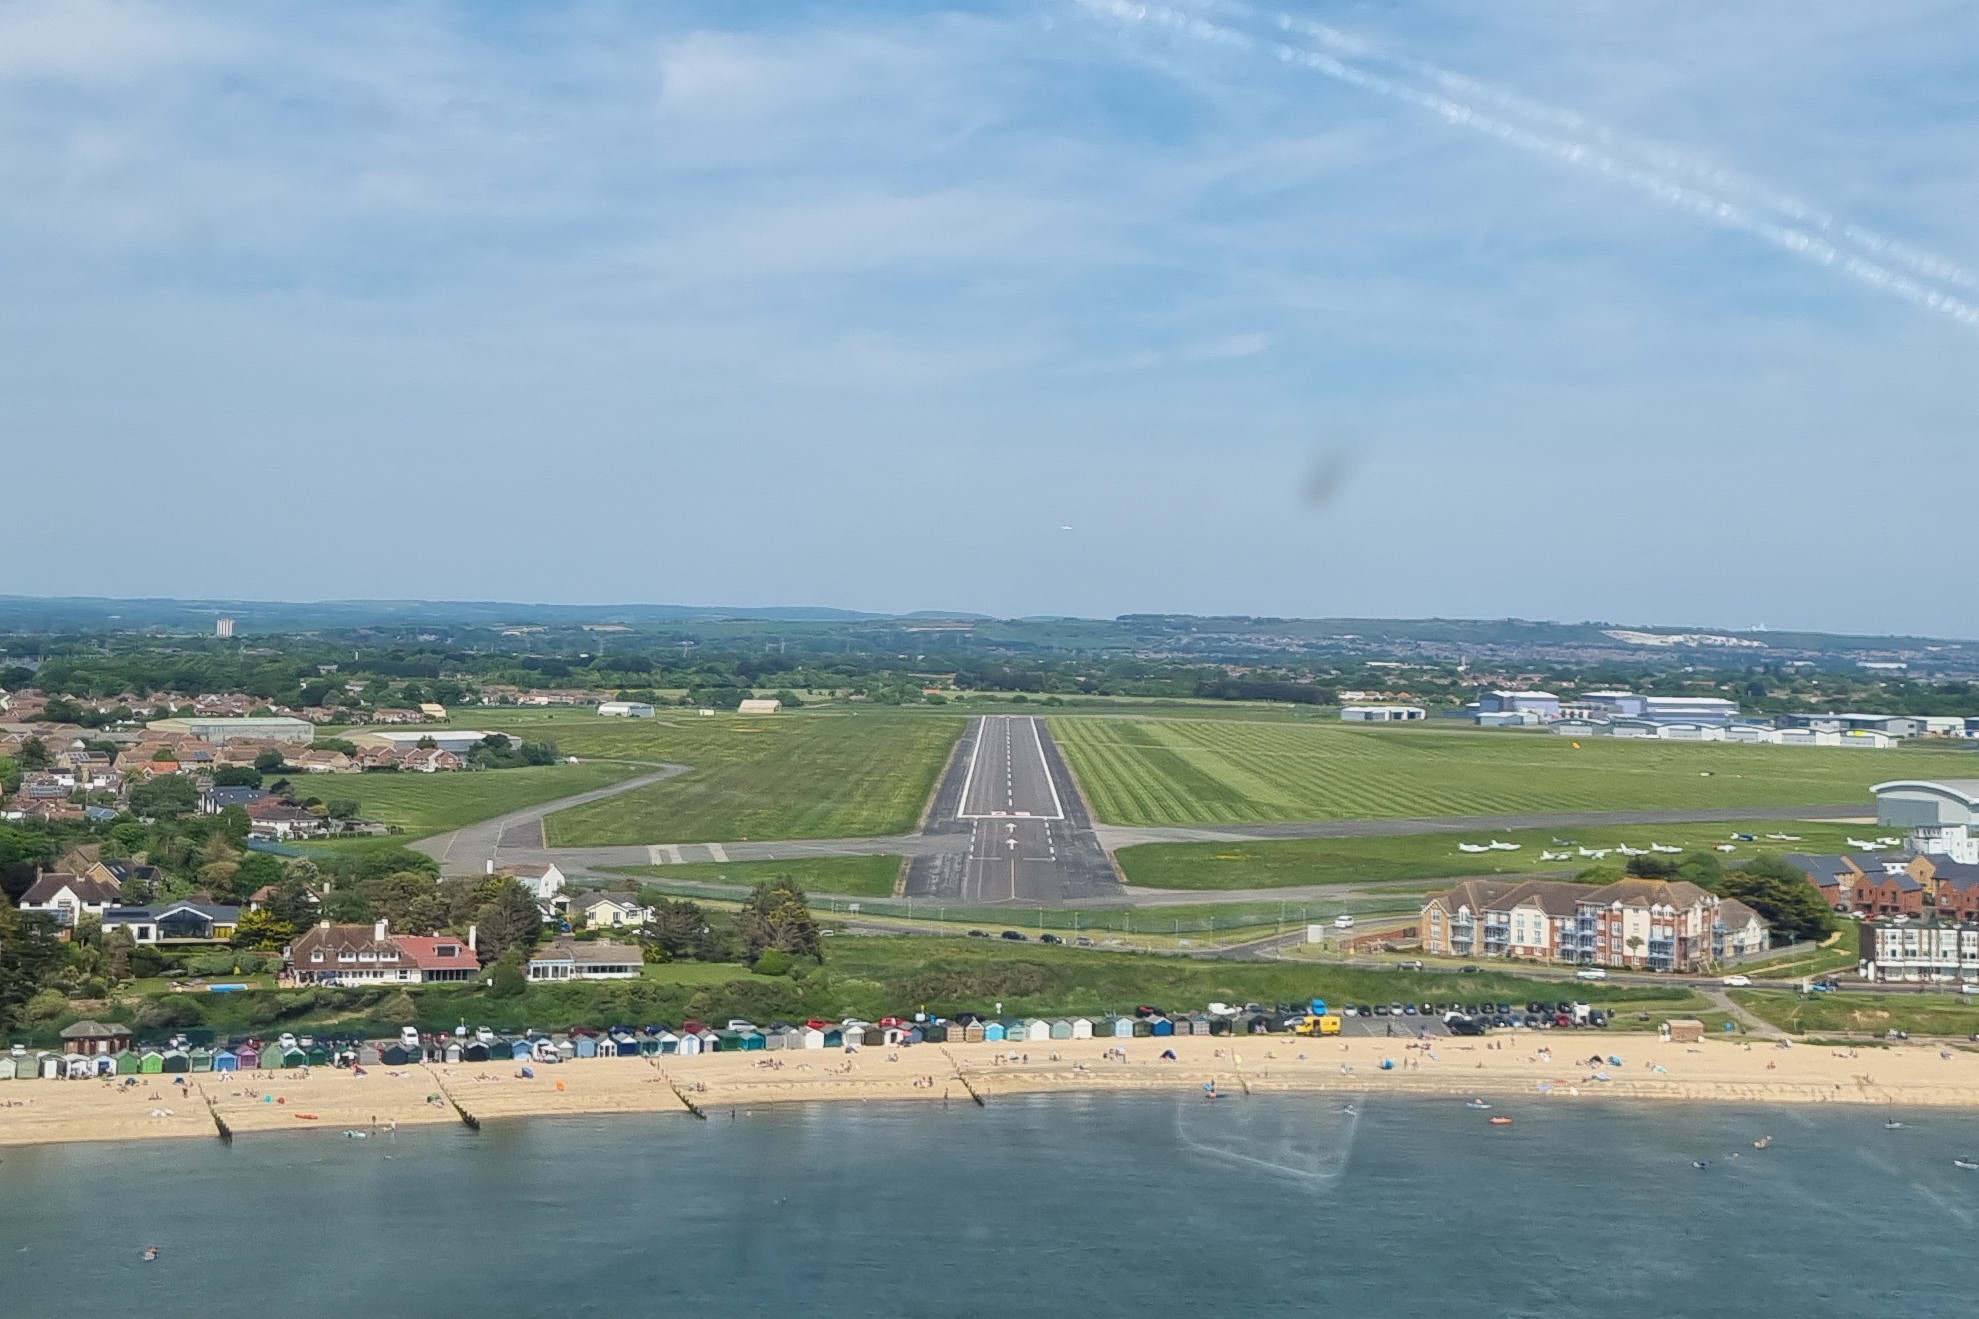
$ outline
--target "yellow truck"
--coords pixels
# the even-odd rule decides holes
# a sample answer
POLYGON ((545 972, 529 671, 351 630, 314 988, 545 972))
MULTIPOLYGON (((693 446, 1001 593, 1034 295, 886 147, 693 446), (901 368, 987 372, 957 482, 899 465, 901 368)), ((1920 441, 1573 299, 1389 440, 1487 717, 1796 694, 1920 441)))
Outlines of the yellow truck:
POLYGON ((1319 1015, 1307 1015, 1294 1025, 1294 1034, 1301 1036, 1329 1036, 1340 1035, 1342 1028, 1342 1018, 1336 1014, 1327 1013, 1319 1015))

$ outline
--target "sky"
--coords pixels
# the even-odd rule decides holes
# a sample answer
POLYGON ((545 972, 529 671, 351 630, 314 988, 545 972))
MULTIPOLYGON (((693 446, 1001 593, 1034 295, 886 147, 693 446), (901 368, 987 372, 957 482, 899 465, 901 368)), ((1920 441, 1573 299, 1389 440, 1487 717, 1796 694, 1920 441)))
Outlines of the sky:
POLYGON ((1231 0, 1017 0, 1009 4, 263 3, 0 0, 0 442, 7 491, 0 594, 645 602, 1105 616, 1128 612, 1499 617, 1979 636, 1979 600, 1961 586, 1977 535, 1967 509, 1979 477, 1979 68, 1979 8, 1959 0, 1381 0, 1256 6, 1231 0))

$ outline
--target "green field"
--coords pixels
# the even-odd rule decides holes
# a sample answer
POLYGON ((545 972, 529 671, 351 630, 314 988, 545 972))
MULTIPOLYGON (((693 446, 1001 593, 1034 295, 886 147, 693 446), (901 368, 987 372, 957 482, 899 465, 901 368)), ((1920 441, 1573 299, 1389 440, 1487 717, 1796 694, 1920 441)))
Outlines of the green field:
POLYGON ((1566 860, 1541 861, 1542 851, 1576 850, 1553 845, 1556 836, 1595 850, 1625 844, 1641 850, 1657 844, 1705 851, 1741 832, 1760 836, 1756 843, 1735 843, 1737 852, 1718 855, 1728 867, 1762 854, 1790 852, 1833 853, 1847 850, 1846 837, 1863 835, 1864 827, 1777 821, 1738 823, 1515 831, 1476 834, 1436 833, 1379 837, 1188 844, 1152 844, 1121 849, 1115 856, 1131 884, 1152 888, 1224 891, 1313 885, 1442 882, 1469 877, 1540 872, 1574 872, 1598 866, 1618 872, 1626 859, 1614 851, 1604 860, 1574 856, 1566 860), (1522 845, 1517 852, 1462 853, 1457 843, 1481 844, 1492 840, 1522 845), (1765 833, 1797 834, 1799 842, 1766 841, 1765 833))
POLYGON ((1796 1034, 1880 1034, 1893 1028, 1921 1035, 1970 1036, 1979 1031, 1979 1005, 1962 1000, 1957 994, 1883 994, 1845 993, 1801 995, 1789 992, 1764 990, 1732 990, 1732 999, 1769 1023, 1796 1034))
POLYGON ((893 893, 903 859, 898 856, 876 855, 720 863, 692 863, 614 868, 613 872, 642 878, 748 885, 788 877, 808 892, 864 897, 887 897, 893 893))
POLYGON ((298 776, 291 780, 298 797, 359 801, 362 817, 384 821, 418 837, 437 833, 555 799, 607 786, 642 772, 634 766, 609 763, 584 763, 465 772, 298 776))
POLYGON ((1872 814, 1870 785, 1887 779, 1951 777, 1979 772, 1979 757, 1958 748, 1879 751, 1590 739, 1577 748, 1565 737, 1494 730, 1426 728, 1376 729, 1315 722, 1058 716, 1049 721, 1099 818, 1109 823, 1146 826, 1574 811, 1823 805, 1859 802, 1872 814))
POLYGON ((827 711, 793 711, 759 718, 724 714, 704 719, 685 709, 654 720, 605 719, 587 711, 484 709, 456 711, 453 723, 554 741, 563 754, 685 764, 690 771, 674 779, 552 815, 546 823, 549 841, 554 847, 886 835, 912 831, 964 724, 961 716, 840 706, 827 711))

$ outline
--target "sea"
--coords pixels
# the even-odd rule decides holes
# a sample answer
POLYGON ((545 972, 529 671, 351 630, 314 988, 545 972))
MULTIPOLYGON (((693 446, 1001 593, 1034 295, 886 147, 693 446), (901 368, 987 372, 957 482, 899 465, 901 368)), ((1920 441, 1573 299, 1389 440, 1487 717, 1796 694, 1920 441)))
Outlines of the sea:
POLYGON ((670 1115, 518 1120, 351 1137, 336 1133, 0 1149, 0 1314, 139 1313, 149 1316, 715 1316, 1184 1316, 1353 1314, 1447 1316, 1970 1316, 1979 1306, 1979 1175, 1952 1162, 1979 1149, 1979 1114, 1866 1109, 1499 1100, 1490 1113, 1424 1098, 1092 1095, 993 1099, 990 1104, 826 1103, 711 1112, 706 1122, 670 1115))

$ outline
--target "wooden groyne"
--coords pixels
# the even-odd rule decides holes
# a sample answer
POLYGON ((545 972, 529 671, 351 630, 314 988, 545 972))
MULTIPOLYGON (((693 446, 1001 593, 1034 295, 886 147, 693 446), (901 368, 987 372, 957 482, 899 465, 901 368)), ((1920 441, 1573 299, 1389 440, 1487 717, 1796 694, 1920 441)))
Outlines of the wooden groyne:
POLYGON ((955 1079, 961 1083, 965 1090, 978 1107, 986 1107, 986 1099, 970 1082, 952 1055, 944 1047, 941 1052, 948 1060, 955 1079))
POLYGON ((482 1126, 480 1119, 468 1111, 450 1092, 441 1078, 428 1065, 427 1070, 432 1076, 441 1096, 449 1103, 456 1112, 464 1126, 473 1131, 479 1132, 482 1126))
POLYGON ((673 1078, 655 1061, 653 1065, 691 1115, 703 1121, 707 1120, 707 1114, 696 1104, 673 1078))
POLYGON ((199 1092, 207 1107, 216 1127, 219 1138, 224 1145, 232 1146, 234 1134, 231 1128, 221 1115, 214 1100, 201 1087, 199 1092))

